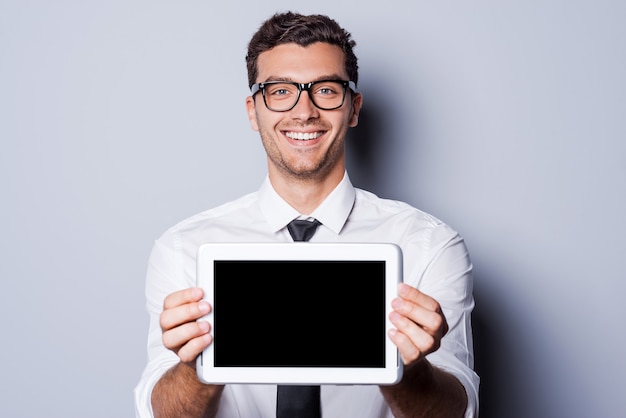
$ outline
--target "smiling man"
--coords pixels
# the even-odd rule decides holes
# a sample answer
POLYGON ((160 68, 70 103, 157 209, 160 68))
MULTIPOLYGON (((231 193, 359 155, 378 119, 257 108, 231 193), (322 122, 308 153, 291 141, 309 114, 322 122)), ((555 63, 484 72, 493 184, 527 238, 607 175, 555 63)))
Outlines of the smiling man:
MULTIPOLYGON (((147 304, 150 315, 149 362, 136 389, 137 417, 336 417, 346 418, 419 417, 473 417, 477 412, 478 378, 472 369, 471 312, 473 308, 471 265, 462 237, 441 221, 404 203, 383 199, 351 185, 345 166, 345 140, 348 129, 357 125, 363 98, 357 90, 358 68, 351 35, 326 16, 283 13, 266 20, 250 42, 246 59, 251 95, 245 100, 252 129, 258 131, 267 154, 268 174, 259 191, 199 214, 171 228, 156 241, 150 259, 146 288, 147 304), (392 386, 343 385, 299 388, 273 385, 211 385, 200 382, 194 369, 197 356, 212 343, 211 324, 197 320, 213 309, 203 299, 202 290, 195 287, 195 267, 198 245, 207 242, 292 242, 291 222, 297 220, 314 224, 311 242, 391 242, 401 247, 404 255, 404 283, 400 285, 390 319, 395 328, 387 335, 397 347, 405 366, 402 381, 392 386)), ((348 326, 359 319, 359 312, 339 312, 336 316, 348 326)), ((358 292, 359 278, 355 277, 355 296, 358 292)))

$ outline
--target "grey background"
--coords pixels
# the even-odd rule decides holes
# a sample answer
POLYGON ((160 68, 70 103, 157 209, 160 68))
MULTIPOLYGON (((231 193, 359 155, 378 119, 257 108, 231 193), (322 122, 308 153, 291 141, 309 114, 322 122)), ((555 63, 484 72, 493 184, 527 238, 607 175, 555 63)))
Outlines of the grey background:
POLYGON ((244 58, 247 41, 263 19, 279 9, 326 13, 336 18, 357 39, 364 107, 360 126, 350 134, 349 163, 353 182, 384 197, 404 200, 445 220, 465 236, 475 265, 475 310, 476 365, 481 377, 482 417, 624 417, 626 409, 622 378, 626 374, 624 322, 624 279, 626 146, 624 124, 626 105, 626 3, 619 1, 343 1, 156 1, 0 0, 0 275, 1 361, 0 417, 133 417, 132 391, 145 364, 147 324, 143 295, 146 265, 152 243, 166 228, 190 215, 256 189, 265 174, 264 154, 257 136, 249 127, 243 102, 247 92, 244 58))

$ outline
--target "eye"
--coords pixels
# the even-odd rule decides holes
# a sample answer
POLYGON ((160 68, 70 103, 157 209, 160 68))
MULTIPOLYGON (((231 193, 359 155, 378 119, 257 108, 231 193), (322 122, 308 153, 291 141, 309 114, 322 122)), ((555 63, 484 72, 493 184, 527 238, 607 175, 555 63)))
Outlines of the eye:
POLYGON ((315 95, 320 96, 334 96, 342 94, 343 87, 340 83, 334 82, 329 82, 325 81, 315 85, 314 90, 315 95))
POLYGON ((271 96, 278 98, 280 98, 294 94, 297 94, 297 89, 295 86, 285 83, 277 83, 273 84, 269 84, 265 86, 266 93, 271 96))

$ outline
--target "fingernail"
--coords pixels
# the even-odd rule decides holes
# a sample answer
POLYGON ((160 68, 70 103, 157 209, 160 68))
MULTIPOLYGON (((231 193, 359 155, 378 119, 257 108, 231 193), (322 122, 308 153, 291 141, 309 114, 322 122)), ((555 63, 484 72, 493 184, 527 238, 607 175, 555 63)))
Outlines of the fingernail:
POLYGON ((398 291, 399 295, 403 296, 407 294, 408 292, 408 286, 404 283, 400 283, 399 288, 398 286, 398 291))
POLYGON ((400 320, 401 316, 400 314, 394 311, 390 313, 389 316, 390 321, 395 323, 396 322, 399 320, 400 320))
POLYGON ((210 328, 208 322, 203 321, 199 321, 198 324, 198 326, 200 330, 203 334, 208 332, 210 328))

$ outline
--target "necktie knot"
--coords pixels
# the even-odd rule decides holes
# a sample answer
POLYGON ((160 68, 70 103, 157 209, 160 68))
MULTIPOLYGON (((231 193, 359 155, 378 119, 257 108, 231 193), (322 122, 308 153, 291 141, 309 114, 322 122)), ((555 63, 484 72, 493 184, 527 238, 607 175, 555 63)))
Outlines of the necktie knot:
POLYGON ((309 241, 315 233, 317 228, 321 223, 316 220, 311 221, 307 220, 301 220, 297 219, 290 222, 287 226, 289 232, 294 241, 309 241))

